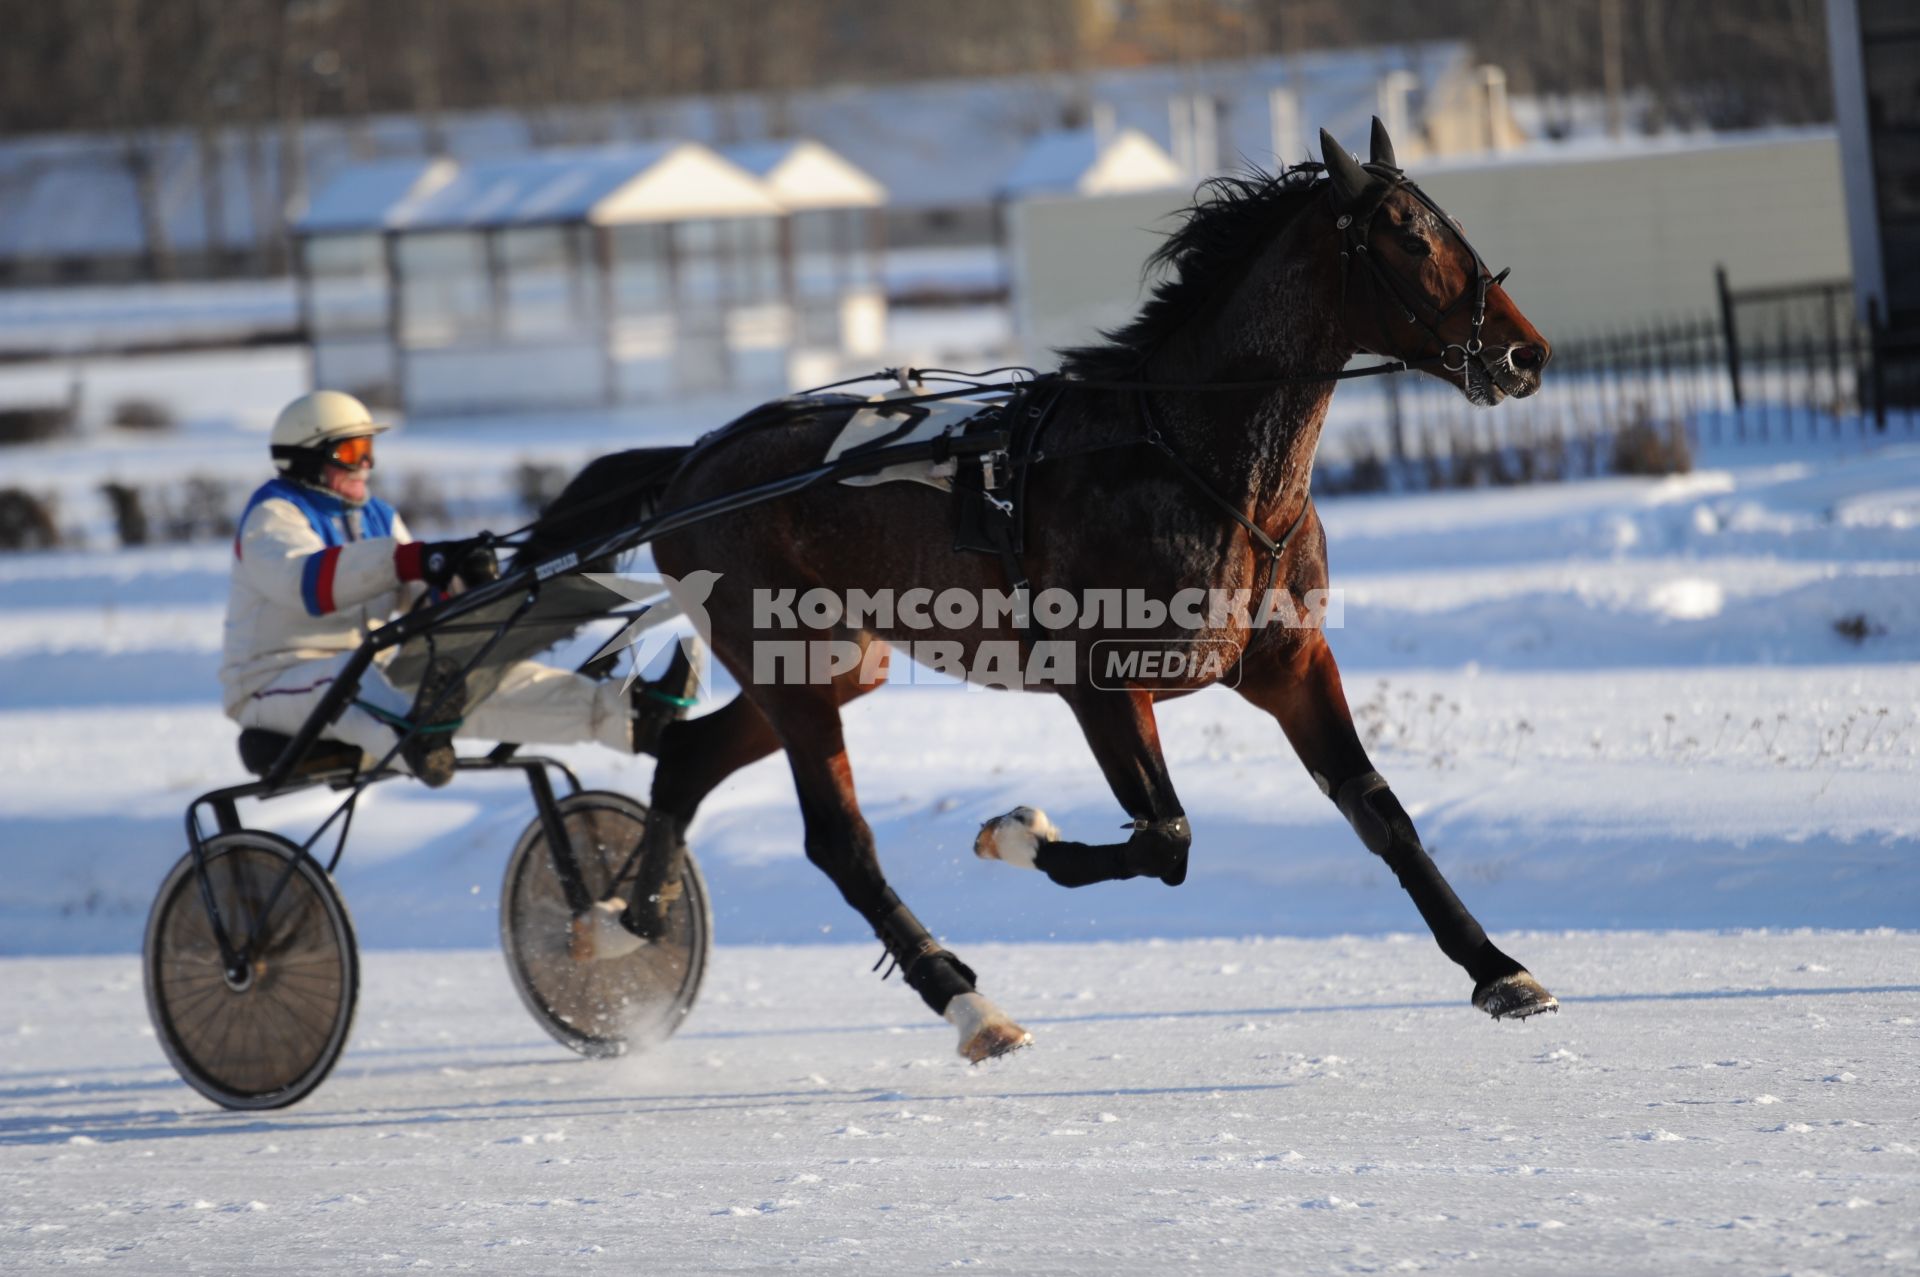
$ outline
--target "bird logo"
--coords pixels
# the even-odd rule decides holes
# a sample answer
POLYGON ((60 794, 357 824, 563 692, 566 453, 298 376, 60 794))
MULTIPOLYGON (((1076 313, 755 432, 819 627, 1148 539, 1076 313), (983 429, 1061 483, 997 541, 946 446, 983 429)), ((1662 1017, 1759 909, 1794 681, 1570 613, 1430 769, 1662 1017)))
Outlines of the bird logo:
POLYGON ((587 573, 585 578, 631 603, 645 606, 625 627, 594 654, 594 662, 627 649, 632 651, 632 664, 621 688, 629 688, 645 667, 672 642, 679 641, 696 673, 701 698, 711 695, 709 667, 703 650, 711 642, 711 625, 705 605, 722 573, 699 569, 678 578, 658 573, 587 573), (668 626, 676 617, 685 620, 686 626, 668 626))

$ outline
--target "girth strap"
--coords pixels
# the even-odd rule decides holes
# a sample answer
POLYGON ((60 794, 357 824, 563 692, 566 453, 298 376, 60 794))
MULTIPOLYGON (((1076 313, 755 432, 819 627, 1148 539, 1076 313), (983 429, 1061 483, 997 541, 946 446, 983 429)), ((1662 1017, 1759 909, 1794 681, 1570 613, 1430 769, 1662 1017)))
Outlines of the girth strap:
MULTIPOLYGON (((1014 600, 1014 620, 1030 650, 1045 640, 1033 612, 1031 586, 1023 564, 1025 498, 1031 462, 1037 458, 1039 440, 1060 399, 1059 383, 1050 381, 1038 387, 1022 386, 1003 410, 1006 436, 1004 478, 992 486, 956 482, 954 489, 957 501, 975 503, 972 509, 960 511, 961 528, 956 530, 956 549, 985 549, 999 558, 1014 600)), ((985 453, 981 461, 998 480, 1000 471, 993 464, 994 453, 985 453)))
MULTIPOLYGON (((1032 613, 1030 583, 1022 562, 1023 542, 1021 531, 1028 471, 1032 463, 1049 457, 1039 446, 1041 434, 1060 398, 1056 393, 1030 405, 1025 387, 1006 408, 1010 424, 1008 456, 1011 479, 1004 496, 995 500, 1005 502, 1004 518, 989 518, 982 522, 993 552, 998 555, 1016 602, 1016 618, 1030 647, 1037 647, 1044 638, 1032 613)), ((1144 382, 1137 393, 1144 426, 1143 434, 1084 450, 1144 444, 1155 449, 1204 498, 1245 530, 1254 544, 1269 557, 1259 598, 1263 602, 1274 586, 1281 558, 1304 524, 1311 505, 1310 496, 1303 499, 1294 520, 1277 540, 1222 494, 1172 447, 1166 438, 1144 382)), ((1078 455, 1079 450, 1062 455, 1078 455)))

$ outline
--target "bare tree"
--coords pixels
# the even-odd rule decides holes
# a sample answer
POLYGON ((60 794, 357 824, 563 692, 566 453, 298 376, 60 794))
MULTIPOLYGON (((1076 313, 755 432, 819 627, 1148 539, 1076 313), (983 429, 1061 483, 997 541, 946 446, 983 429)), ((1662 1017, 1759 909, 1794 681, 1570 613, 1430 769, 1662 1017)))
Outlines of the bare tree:
POLYGON ((155 124, 173 114, 165 97, 166 79, 153 72, 149 54, 153 51, 153 38, 164 33, 152 23, 162 15, 143 13, 140 0, 110 0, 93 24, 82 24, 82 39, 86 41, 79 68, 97 75, 120 156, 134 190, 135 205, 141 229, 147 274, 157 280, 174 276, 174 259, 159 188, 164 160, 163 139, 155 124))
POLYGON ((778 0, 180 0, 0 0, 0 136, 38 130, 93 131, 113 140, 114 159, 131 181, 147 272, 166 278, 177 266, 164 205, 171 166, 195 155, 208 252, 218 260, 240 242, 225 187, 235 135, 262 269, 283 268, 282 206, 306 188, 308 120, 343 119, 357 154, 376 150, 371 118, 389 112, 418 118, 428 153, 444 153, 447 114, 492 106, 519 114, 536 142, 588 142, 663 131, 661 104, 692 93, 715 98, 723 139, 793 131, 792 96, 814 86, 1054 71, 1083 86, 1067 120, 1035 118, 1037 128, 1091 117, 1090 74, 1104 66, 1300 54, 1315 49, 1452 39, 1505 68, 1514 92, 1554 103, 1569 126, 1576 96, 1605 95, 1618 127, 1741 126, 1816 121, 1830 116, 1821 0, 1741 0, 1740 4, 1626 0, 1137 0, 1124 8, 1079 0, 778 0))

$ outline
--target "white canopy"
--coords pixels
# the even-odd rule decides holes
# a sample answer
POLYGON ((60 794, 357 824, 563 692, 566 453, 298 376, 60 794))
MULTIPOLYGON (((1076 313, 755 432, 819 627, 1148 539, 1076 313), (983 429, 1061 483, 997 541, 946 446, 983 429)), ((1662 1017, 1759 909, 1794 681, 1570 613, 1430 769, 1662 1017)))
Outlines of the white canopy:
POLYGON ((1178 186, 1189 180, 1165 150, 1140 131, 1129 128, 1118 131, 1102 147, 1094 130, 1089 128, 1041 134, 1033 139, 1019 161, 1002 182, 1001 192, 1010 199, 1049 193, 1110 194, 1178 186))
POLYGON ((459 168, 451 159, 405 158, 354 165, 340 172, 310 199, 305 210, 291 225, 296 234, 375 232, 385 229, 390 212, 410 202, 427 198, 453 179, 459 168))
POLYGON ((383 162, 348 167, 321 191, 295 226, 299 232, 469 230, 576 223, 608 225, 751 216, 778 216, 784 208, 757 176, 698 143, 662 142, 633 146, 555 150, 461 164, 448 160, 383 162))
POLYGON ((866 207, 877 207, 887 202, 887 190, 848 160, 818 142, 804 139, 745 143, 723 149, 725 157, 762 180, 776 199, 789 210, 866 207))

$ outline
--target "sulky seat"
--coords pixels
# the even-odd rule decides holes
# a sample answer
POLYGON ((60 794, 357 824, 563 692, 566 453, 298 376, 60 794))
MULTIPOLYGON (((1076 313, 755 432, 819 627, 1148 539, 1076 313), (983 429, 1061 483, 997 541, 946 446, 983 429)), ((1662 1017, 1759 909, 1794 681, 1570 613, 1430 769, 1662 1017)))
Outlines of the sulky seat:
MULTIPOLYGON (((308 777, 327 773, 357 769, 362 761, 359 747, 344 742, 323 739, 315 742, 290 775, 294 777, 308 777)), ((238 739, 238 749, 243 766, 254 775, 263 776, 270 770, 292 738, 285 734, 257 728, 243 728, 238 739)))

